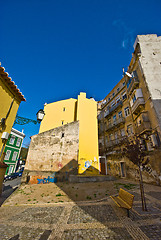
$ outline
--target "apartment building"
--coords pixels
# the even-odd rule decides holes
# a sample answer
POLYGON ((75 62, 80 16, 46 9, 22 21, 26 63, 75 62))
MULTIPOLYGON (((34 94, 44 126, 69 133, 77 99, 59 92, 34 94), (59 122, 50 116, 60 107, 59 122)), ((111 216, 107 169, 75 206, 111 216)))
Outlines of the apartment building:
POLYGON ((134 50, 131 61, 124 76, 106 97, 102 101, 98 102, 98 115, 99 137, 100 164, 102 174, 111 174, 123 177, 137 178, 137 169, 129 160, 124 157, 121 157, 120 150, 125 136, 130 137, 135 134, 139 137, 143 147, 146 151, 150 159, 150 164, 143 171, 145 181, 158 183, 161 179, 161 154, 160 150, 161 130, 161 38, 154 34, 148 35, 138 35, 134 44, 134 50))

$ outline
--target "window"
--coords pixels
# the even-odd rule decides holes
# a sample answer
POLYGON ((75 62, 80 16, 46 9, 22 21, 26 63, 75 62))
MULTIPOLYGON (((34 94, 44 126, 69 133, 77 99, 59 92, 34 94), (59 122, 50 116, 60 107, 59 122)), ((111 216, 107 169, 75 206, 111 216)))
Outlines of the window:
POLYGON ((124 100, 128 97, 127 96, 125 91, 122 95, 122 99, 124 100))
POLYGON ((133 103, 136 101, 136 97, 134 93, 133 99, 132 97, 133 103))
POLYGON ((130 79, 132 78, 130 78, 127 84, 127 88, 129 88, 130 85, 132 80, 130 79))
POLYGON ((121 110, 118 114, 119 118, 122 118, 122 112, 121 110))
POLYGON ((122 137, 125 136, 125 131, 123 127, 120 131, 122 137))
POLYGON ((113 118, 113 122, 116 122, 116 115, 114 115, 113 118))
POLYGON ((113 134, 110 134, 109 137, 110 142, 111 141, 113 137, 113 134))
POLYGON ((117 91, 118 93, 120 89, 120 88, 118 86, 117 91))
POLYGON ((119 138, 118 137, 118 133, 116 131, 115 133, 115 139, 119 138))
POLYGON ((120 102, 120 97, 117 97, 116 99, 116 103, 120 102))
POLYGON ((64 137, 64 133, 63 132, 61 137, 63 138, 64 137))
POLYGON ((64 107, 63 110, 64 111, 67 109, 64 107))
POLYGON ((125 82, 123 82, 123 86, 125 86, 125 82))
POLYGON ((131 124, 127 126, 127 131, 128 135, 134 134, 133 133, 133 129, 132 124, 131 124))
POLYGON ((11 152, 12 151, 8 150, 6 151, 5 160, 9 160, 9 159, 11 152))
POLYGON ((13 171, 14 166, 12 165, 10 165, 8 173, 8 175, 12 173, 13 171))
POLYGON ((13 145, 15 140, 15 136, 11 135, 11 137, 9 143, 9 144, 13 145))
POLYGON ((21 138, 18 138, 17 141, 16 146, 19 147, 21 142, 21 138))
POLYGON ((125 113, 125 117, 129 116, 130 114, 130 112, 129 107, 125 107, 127 108, 124 108, 125 113))
POLYGON ((15 161, 17 157, 18 152, 14 152, 12 157, 12 161, 15 161))
POLYGON ((108 101, 110 101, 110 97, 109 96, 108 101))
POLYGON ((115 96, 115 92, 113 92, 112 96, 114 97, 115 96))
POLYGON ((64 120, 62 120, 62 126, 64 124, 64 120))
POLYGON ((111 103, 111 107, 113 107, 115 105, 115 101, 112 101, 111 103))

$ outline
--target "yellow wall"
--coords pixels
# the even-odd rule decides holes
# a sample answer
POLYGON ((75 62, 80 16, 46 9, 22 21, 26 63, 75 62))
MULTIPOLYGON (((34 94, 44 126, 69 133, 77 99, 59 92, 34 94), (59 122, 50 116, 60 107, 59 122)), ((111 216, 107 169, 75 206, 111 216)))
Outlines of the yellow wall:
POLYGON ((91 99, 86 99, 86 93, 79 93, 78 100, 74 99, 69 99, 56 102, 45 105, 44 108, 45 116, 41 123, 39 133, 44 132, 57 127, 62 126, 62 121, 64 121, 63 125, 71 122, 79 120, 79 151, 78 162, 79 166, 78 173, 81 174, 91 175, 92 174, 98 174, 99 169, 98 148, 98 136, 97 113, 97 102, 91 99), (65 111, 62 109, 65 108, 65 111))
MULTIPOLYGON (((11 90, 0 76, 0 121, 2 118, 6 118, 7 113, 10 108, 12 101, 14 97, 14 95, 11 90)), ((2 140, 1 137, 4 131, 10 134, 13 124, 14 123, 18 108, 21 101, 22 100, 16 99, 15 99, 12 106, 11 110, 5 122, 5 126, 3 128, 1 124, 0 125, 0 152, 2 152, 0 158, 0 162, 2 162, 4 158, 3 159, 3 154, 6 142, 7 141, 2 140)), ((4 176, 6 169, 7 168, 4 168, 0 167, 0 194, 1 196, 3 182, 4 176)))
POLYGON ((98 156, 99 158, 98 149, 98 135, 97 114, 97 102, 91 99, 87 99, 86 97, 86 93, 81 93, 78 97, 77 116, 77 120, 79 120, 79 147, 78 166, 79 164, 78 174, 79 174, 94 175, 99 173, 99 161, 98 156), (88 166, 91 165, 90 167, 88 166))
MULTIPOLYGON (((5 118, 8 111, 10 107, 10 105, 12 101, 14 96, 13 94, 6 85, 5 86, 3 82, 0 77, 0 121, 1 119, 1 118, 5 118)), ((7 119, 5 124, 6 126, 3 130, 0 124, 0 151, 1 151, 3 143, 1 137, 3 132, 7 132, 10 133, 16 116, 19 105, 21 101, 22 100, 19 100, 15 99, 12 106, 10 113, 7 119)))
POLYGON ((62 126, 62 120, 63 122, 64 120, 63 125, 71 122, 75 121, 75 116, 76 104, 77 100, 72 98, 70 99, 64 100, 48 104, 44 106, 44 110, 45 114, 44 118, 41 123, 39 133, 52 129, 57 127, 62 126), (65 111, 62 110, 65 108, 65 111))

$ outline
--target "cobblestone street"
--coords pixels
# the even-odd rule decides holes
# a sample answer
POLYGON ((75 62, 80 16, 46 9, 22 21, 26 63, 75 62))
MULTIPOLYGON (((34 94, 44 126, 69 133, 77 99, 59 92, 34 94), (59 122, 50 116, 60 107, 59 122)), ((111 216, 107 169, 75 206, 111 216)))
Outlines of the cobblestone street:
POLYGON ((145 239, 157 240, 161 239, 161 191, 160 187, 150 186, 149 190, 146 190, 146 195, 148 212, 142 212, 139 189, 131 190, 130 192, 135 195, 134 207, 132 211, 130 211, 130 218, 128 218, 125 210, 118 208, 108 195, 107 198, 101 200, 76 202, 75 201, 43 204, 27 204, 16 206, 5 205, 0 208, 0 239, 3 240, 34 240, 32 239, 38 240, 67 239, 71 240, 91 239, 121 239, 119 240, 128 239, 133 239, 138 240, 145 239))

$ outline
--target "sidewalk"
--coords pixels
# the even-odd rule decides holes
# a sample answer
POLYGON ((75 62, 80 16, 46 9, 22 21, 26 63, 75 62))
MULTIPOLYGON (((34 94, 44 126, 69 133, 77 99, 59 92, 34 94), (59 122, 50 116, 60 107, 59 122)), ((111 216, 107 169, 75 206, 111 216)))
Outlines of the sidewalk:
MULTIPOLYGON (((122 186, 130 188, 129 181, 118 180, 118 181, 108 183, 109 189, 108 193, 113 191, 116 192, 121 187, 135 195, 134 207, 132 211, 130 211, 130 218, 128 218, 125 210, 118 208, 110 198, 108 194, 103 197, 98 194, 100 198, 96 196, 97 199, 85 199, 82 201, 75 201, 71 198, 72 194, 70 192, 72 188, 76 195, 77 189, 79 187, 81 191, 85 192, 84 185, 78 184, 71 185, 66 188, 61 182, 61 187, 59 186, 51 185, 51 187, 57 189, 58 192, 63 192, 65 196, 59 196, 59 199, 65 198, 56 203, 47 202, 48 196, 43 197, 43 203, 31 201, 27 202, 26 201, 19 202, 16 206, 16 196, 18 199, 20 194, 23 199, 24 194, 21 194, 17 190, 4 205, 0 208, 0 239, 4 240, 13 239, 29 240, 74 239, 121 239, 133 239, 138 240, 145 239, 161 239, 161 187, 149 185, 145 184, 145 189, 147 202, 148 212, 142 212, 141 206, 140 195, 138 185, 131 185, 131 189, 128 190, 122 186), (69 189, 68 201, 67 198, 67 193, 66 189, 69 189)), ((98 193, 99 187, 101 194, 107 187, 107 183, 105 182, 100 186, 95 187, 97 183, 92 183, 94 187, 93 191, 98 193)), ((44 194, 48 195, 49 190, 49 186, 46 185, 39 185, 39 189, 46 186, 46 191, 44 194)), ((30 186, 34 196, 33 188, 37 187, 37 185, 30 186)), ((89 198, 93 193, 87 189, 89 198)), ((32 195, 28 195, 32 199, 32 195)))

